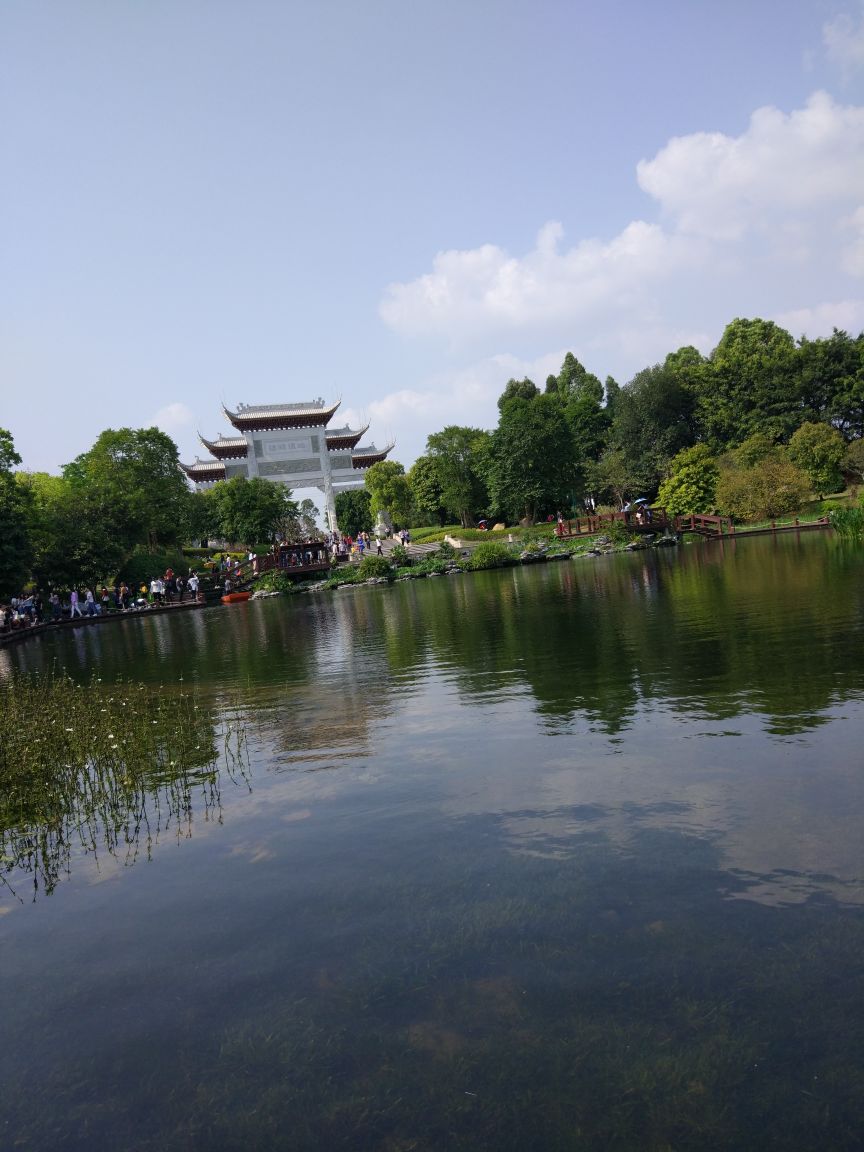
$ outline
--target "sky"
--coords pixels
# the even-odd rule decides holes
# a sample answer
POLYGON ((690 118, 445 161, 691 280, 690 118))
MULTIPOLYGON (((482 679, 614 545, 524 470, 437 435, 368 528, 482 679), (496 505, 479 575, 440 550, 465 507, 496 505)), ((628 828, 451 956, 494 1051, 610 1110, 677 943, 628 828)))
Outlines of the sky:
POLYGON ((104 428, 159 426, 175 439, 185 462, 206 454, 196 435, 232 434, 220 406, 342 398, 333 425, 371 421, 367 442, 396 442, 391 457, 410 467, 430 435, 451 423, 493 428, 506 380, 527 375, 541 385, 572 350, 591 372, 623 382, 685 343, 709 353, 732 318, 762 316, 809 337, 864 330, 864 5, 857 0, 603 0, 272 0, 3 0, 0 19, 0 424, 9 429, 26 469, 55 472, 90 447, 104 428))

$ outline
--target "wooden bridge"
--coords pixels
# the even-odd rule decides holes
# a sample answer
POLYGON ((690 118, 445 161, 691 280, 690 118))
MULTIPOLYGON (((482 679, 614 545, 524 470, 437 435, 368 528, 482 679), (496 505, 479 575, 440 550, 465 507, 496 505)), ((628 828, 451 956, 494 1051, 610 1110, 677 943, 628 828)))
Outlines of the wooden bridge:
POLYGON ((679 533, 688 532, 711 538, 727 535, 734 535, 735 531, 734 524, 730 518, 705 514, 691 514, 684 516, 678 516, 674 518, 674 530, 679 533))

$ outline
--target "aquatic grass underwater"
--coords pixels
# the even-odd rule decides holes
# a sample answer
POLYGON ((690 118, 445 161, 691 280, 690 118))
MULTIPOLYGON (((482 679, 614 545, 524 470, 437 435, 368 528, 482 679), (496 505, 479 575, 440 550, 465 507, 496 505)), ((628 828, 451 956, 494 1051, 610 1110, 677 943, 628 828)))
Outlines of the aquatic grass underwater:
MULTIPOLYGON (((0 682, 0 879, 9 886, 12 873, 30 875, 35 892, 52 892, 76 849, 95 855, 102 850, 133 863, 142 849, 148 856, 157 837, 170 831, 182 836, 191 821, 193 789, 201 793, 205 815, 219 807, 216 734, 213 712, 182 684, 155 687, 118 680, 106 684, 98 676, 80 683, 61 670, 46 674, 15 674, 0 682)), ((230 729, 223 731, 225 749, 235 744, 238 730, 230 729)))

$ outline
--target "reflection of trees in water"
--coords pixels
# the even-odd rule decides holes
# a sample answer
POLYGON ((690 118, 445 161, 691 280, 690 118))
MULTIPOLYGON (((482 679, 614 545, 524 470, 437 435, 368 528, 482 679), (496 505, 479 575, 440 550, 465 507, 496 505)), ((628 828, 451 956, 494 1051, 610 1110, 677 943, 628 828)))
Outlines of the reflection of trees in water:
POLYGON ((767 716, 776 732, 795 732, 818 723, 826 707, 861 689, 864 658, 860 643, 862 610, 861 555, 823 538, 786 538, 690 545, 673 554, 648 552, 610 559, 566 561, 525 572, 485 573, 446 587, 446 604, 439 601, 406 640, 418 661, 430 645, 441 664, 452 667, 462 691, 470 698, 527 683, 543 714, 568 719, 580 714, 611 733, 625 727, 637 708, 658 704, 719 719, 753 711, 767 716))
POLYGON ((64 874, 68 875, 78 851, 97 858, 103 852, 128 867, 142 854, 149 858, 160 837, 191 837, 194 816, 221 821, 220 757, 231 774, 244 771, 242 731, 230 721, 223 721, 217 731, 212 713, 181 687, 153 689, 119 682, 108 686, 98 679, 81 686, 65 675, 49 677, 14 677, 0 687, 0 876, 13 892, 18 874, 32 877, 33 891, 51 892, 64 874))

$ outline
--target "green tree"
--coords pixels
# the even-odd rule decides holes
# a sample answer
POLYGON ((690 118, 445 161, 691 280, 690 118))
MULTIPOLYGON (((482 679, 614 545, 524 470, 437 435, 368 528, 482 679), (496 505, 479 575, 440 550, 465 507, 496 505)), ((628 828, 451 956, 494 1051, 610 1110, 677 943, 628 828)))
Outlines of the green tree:
POLYGON ((701 375, 698 396, 698 413, 700 428, 716 448, 734 446, 756 431, 762 431, 781 440, 787 440, 801 420, 801 391, 800 366, 792 336, 774 323, 758 319, 735 319, 726 328, 720 341, 711 356, 710 369, 701 375))
POLYGON ((447 512, 444 503, 441 483, 439 478, 437 461, 432 456, 420 456, 408 472, 408 481, 411 489, 414 508, 414 517, 417 524, 438 524, 442 526, 446 524, 447 512))
POLYGON ((129 551, 137 544, 144 544, 151 548, 178 542, 183 536, 190 489, 179 467, 177 448, 169 436, 155 428, 109 430, 102 432, 93 447, 64 467, 63 474, 77 496, 115 535, 122 552, 129 551))
POLYGON ((843 485, 841 466, 848 450, 842 436, 837 430, 823 423, 805 422, 794 433, 789 444, 789 455, 792 461, 808 475, 813 490, 820 495, 838 491, 843 485))
POLYGON ((864 439, 858 439, 849 444, 842 465, 844 471, 851 475, 859 482, 864 482, 864 439))
POLYGON ((372 532, 374 520, 371 510, 371 493, 363 487, 362 489, 350 489, 337 493, 335 499, 336 515, 340 531, 355 538, 361 531, 372 532))
POLYGON ((711 512, 714 508, 719 474, 718 464, 706 444, 697 444, 678 453, 671 461, 669 475, 659 487, 658 501, 673 515, 682 515, 711 512))
POLYGON ((276 533, 284 530, 299 517, 299 510, 292 500, 290 491, 282 485, 257 477, 249 478, 238 476, 231 479, 217 482, 207 494, 213 503, 219 535, 230 542, 242 543, 248 547, 272 540, 276 533))
POLYGON ((620 391, 615 401, 615 412, 610 433, 610 443, 623 453, 629 463, 630 473, 641 478, 642 486, 653 490, 667 470, 671 459, 684 448, 693 444, 695 439, 694 421, 695 397, 681 381, 678 373, 664 364, 642 370, 620 391))
POLYGON ((588 489, 598 497, 610 496, 619 509, 623 508, 625 502, 647 487, 645 477, 621 449, 609 448, 603 453, 598 461, 589 466, 587 476, 588 489))
POLYGON ((29 529, 31 518, 30 499, 26 489, 16 481, 14 467, 21 463, 21 458, 15 450, 12 435, 4 429, 0 429, 0 598, 5 598, 18 592, 29 575, 32 556, 32 543, 29 529))
POLYGON ((397 524, 407 524, 410 518, 412 506, 412 496, 403 465, 395 461, 385 460, 372 465, 366 473, 365 482, 371 497, 371 512, 376 518, 380 510, 387 512, 397 524))
POLYGON ((483 443, 488 434, 479 429, 452 425, 427 438, 427 454, 434 462, 437 477, 441 492, 441 501, 447 512, 457 517, 463 527, 471 527, 474 522, 474 513, 479 509, 484 509, 488 500, 488 495, 481 470, 483 443))
POLYGON ((531 399, 513 398, 503 406, 498 426, 491 438, 489 456, 489 483, 493 504, 510 517, 521 517, 532 524, 541 511, 562 506, 566 503, 575 483, 576 471, 571 434, 558 399, 544 393, 531 399))
POLYGON ((810 420, 826 422, 834 426, 847 440, 864 437, 864 332, 855 338, 835 328, 831 337, 812 341, 803 336, 799 342, 798 355, 800 366, 802 410, 810 420))
POLYGON ((219 534, 218 517, 215 503, 211 497, 211 490, 190 491, 186 501, 185 520, 181 539, 183 543, 192 543, 208 539, 219 534))
MULTIPOLYGON (((572 353, 567 352, 557 378, 557 386, 554 390, 563 402, 581 399, 589 399, 599 406, 602 402, 604 393, 603 386, 598 377, 590 373, 572 353)), ((547 392, 550 391, 551 376, 547 382, 547 392)))
POLYGON ((503 412, 504 406, 514 399, 530 400, 539 395, 539 390, 534 382, 527 377, 520 381, 511 378, 507 383, 503 392, 498 400, 499 412, 503 412))

